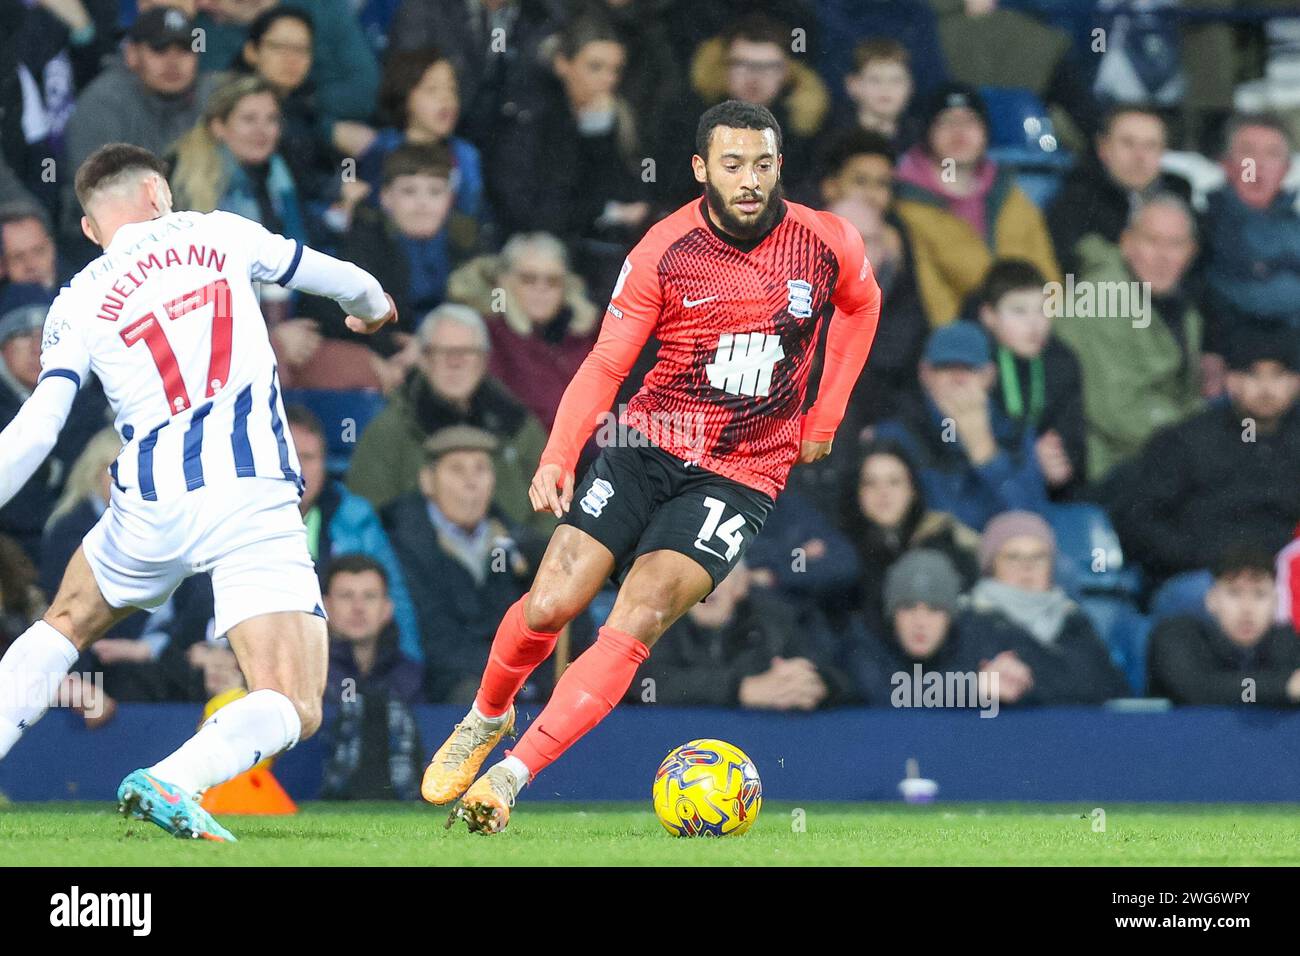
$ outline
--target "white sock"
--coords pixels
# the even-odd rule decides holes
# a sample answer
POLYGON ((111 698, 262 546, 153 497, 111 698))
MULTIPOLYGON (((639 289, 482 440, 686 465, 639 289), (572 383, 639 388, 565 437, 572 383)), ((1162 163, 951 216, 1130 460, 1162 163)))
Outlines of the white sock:
POLYGON ((499 763, 515 777, 518 784, 518 789, 522 789, 529 781, 531 776, 530 772, 520 759, 510 754, 499 763))
POLYGON ((489 717, 485 715, 479 710, 476 705, 472 705, 470 713, 474 716, 490 725, 498 726, 504 722, 506 716, 509 712, 509 708, 503 713, 493 717, 489 717))
POLYGON ((5 756, 26 729, 38 721, 56 697, 58 688, 69 668, 79 656, 79 651, 68 638, 42 619, 33 624, 11 645, 0 661, 0 760, 5 756))
POLYGON ((149 773, 164 781, 194 793, 228 780, 247 770, 263 759, 293 747, 298 741, 301 729, 300 719, 289 698, 276 691, 262 688, 223 707, 209 718, 189 740, 173 753, 148 769, 149 773))

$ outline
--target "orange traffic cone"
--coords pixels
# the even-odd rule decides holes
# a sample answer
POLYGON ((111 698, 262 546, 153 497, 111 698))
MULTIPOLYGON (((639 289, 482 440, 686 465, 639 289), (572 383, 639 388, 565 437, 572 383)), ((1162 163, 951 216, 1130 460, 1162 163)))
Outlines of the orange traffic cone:
POLYGON ((215 815, 229 814, 244 815, 284 815, 297 813, 297 806, 269 770, 258 766, 206 791, 201 801, 201 807, 215 815))

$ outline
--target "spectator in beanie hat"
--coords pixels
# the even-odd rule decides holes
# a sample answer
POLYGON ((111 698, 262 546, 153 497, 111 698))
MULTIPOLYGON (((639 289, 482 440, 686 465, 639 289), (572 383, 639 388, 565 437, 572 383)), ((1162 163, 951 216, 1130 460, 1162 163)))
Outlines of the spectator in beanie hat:
POLYGON ((1039 515, 1024 511, 1007 511, 990 521, 980 539, 979 553, 980 571, 986 575, 994 573, 996 561, 1006 545, 1013 539, 1022 537, 1035 539, 1043 550, 1043 559, 1049 571, 1055 560, 1057 547, 1054 533, 1049 524, 1039 515))
POLYGON ((978 288, 994 258, 1016 257, 1028 260, 1050 281, 1060 281, 1061 274, 1043 214, 1015 183, 1014 172, 1000 167, 987 157, 989 130, 987 108, 975 88, 951 82, 940 87, 928 98, 923 114, 926 132, 922 140, 902 155, 897 168, 896 212, 907 226, 913 240, 922 297, 932 321, 942 326, 960 314, 964 300, 978 288))
POLYGON ((1027 668, 1033 681, 1032 689, 1025 697, 1023 703, 1048 705, 1087 704, 1130 695, 1129 688, 1086 614, 1052 581, 1057 549, 1054 532, 1043 518, 1030 512, 1012 511, 996 516, 985 529, 980 546, 980 565, 985 576, 972 588, 969 604, 972 618, 982 621, 982 631, 995 635, 995 642, 1001 649, 994 663, 1014 657, 1016 666, 1027 668))
MULTIPOLYGON (((924 673, 937 672, 942 682, 945 674, 978 672, 992 656, 990 640, 979 630, 985 621, 958 616, 961 585, 959 575, 946 554, 925 548, 909 551, 887 571, 883 592, 887 633, 873 633, 858 616, 850 620, 844 669, 853 677, 858 695, 869 706, 888 706, 895 703, 894 695, 900 675, 909 682, 917 667, 924 673)), ((1007 664, 999 681, 1001 702, 1011 703, 1027 691, 1032 682, 1024 665, 1007 664)))
MULTIPOLYGON (((940 552, 923 548, 904 555, 886 574, 883 594, 886 614, 892 620, 900 610, 912 608, 922 604, 933 610, 951 616, 957 612, 961 590, 960 578, 948 557, 940 552)), ((928 656, 926 647, 918 643, 904 645, 919 656, 928 656)))

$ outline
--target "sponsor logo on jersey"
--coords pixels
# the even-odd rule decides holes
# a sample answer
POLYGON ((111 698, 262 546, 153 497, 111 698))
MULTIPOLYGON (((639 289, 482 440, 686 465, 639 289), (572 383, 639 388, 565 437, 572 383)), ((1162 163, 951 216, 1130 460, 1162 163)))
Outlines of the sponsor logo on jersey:
POLYGON ((706 374, 711 385, 729 393, 753 396, 769 396, 773 367, 785 356, 779 337, 771 333, 753 332, 749 333, 725 333, 720 336, 714 361, 706 366, 706 374))
POLYGON ((691 299, 687 296, 683 296, 682 304, 684 308, 690 309, 700 305, 717 299, 719 295, 710 296, 698 299, 691 299))

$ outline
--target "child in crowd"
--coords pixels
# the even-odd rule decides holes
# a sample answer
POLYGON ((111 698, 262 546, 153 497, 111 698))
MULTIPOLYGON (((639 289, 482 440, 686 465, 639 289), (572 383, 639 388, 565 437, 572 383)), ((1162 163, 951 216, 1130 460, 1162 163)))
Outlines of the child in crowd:
POLYGON ((844 77, 845 89, 854 106, 856 123, 861 128, 878 132, 887 138, 895 151, 902 152, 915 142, 919 132, 914 118, 907 113, 914 91, 909 52, 902 44, 892 38, 869 38, 859 43, 854 50, 855 70, 844 77))
POLYGON ((1023 259, 1005 259, 995 262, 987 274, 979 296, 979 318, 993 341, 997 376, 993 397, 1010 418, 1037 431, 1035 448, 1050 496, 1055 500, 1068 498, 1083 485, 1086 473, 1086 435, 1080 366, 1072 350, 1052 334, 1052 321, 1047 309, 1046 280, 1037 268, 1023 259))

